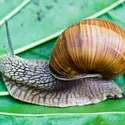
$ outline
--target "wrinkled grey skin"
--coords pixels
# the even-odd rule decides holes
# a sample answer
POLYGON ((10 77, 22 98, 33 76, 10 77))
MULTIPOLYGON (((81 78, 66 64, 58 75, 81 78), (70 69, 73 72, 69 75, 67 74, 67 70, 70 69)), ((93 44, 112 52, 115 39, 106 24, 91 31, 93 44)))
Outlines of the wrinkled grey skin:
POLYGON ((122 93, 123 93, 121 89, 111 80, 107 80, 103 78, 95 76, 93 78, 89 73, 87 78, 85 75, 85 77, 74 80, 60 80, 56 78, 52 75, 48 65, 49 62, 44 60, 27 60, 20 58, 16 56, 13 57, 9 55, 6 55, 0 59, 0 70, 2 73, 3 79, 8 90, 11 96, 22 101, 35 104, 49 106, 63 107, 81 105, 85 105, 97 103, 105 100, 108 98, 121 98, 123 97, 122 93))

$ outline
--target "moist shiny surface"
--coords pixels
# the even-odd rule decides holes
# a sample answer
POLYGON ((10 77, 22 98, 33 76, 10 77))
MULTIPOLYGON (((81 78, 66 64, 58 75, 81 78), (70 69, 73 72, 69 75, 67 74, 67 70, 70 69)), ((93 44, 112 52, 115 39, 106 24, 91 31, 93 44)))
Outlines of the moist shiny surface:
POLYGON ((33 60, 35 61, 30 60, 26 60, 16 57, 13 58, 10 56, 3 58, 0 63, 1 64, 8 68, 4 71, 2 72, 3 76, 3 79, 8 90, 11 96, 19 100, 29 103, 37 104, 39 105, 52 106, 63 107, 81 105, 86 105, 91 104, 98 103, 105 100, 109 98, 122 98, 122 90, 111 80, 106 80, 102 78, 96 78, 98 77, 92 78, 84 78, 75 80, 67 81, 59 80, 55 78, 51 75, 48 67, 48 63, 47 61, 39 60, 33 60))
POLYGON ((87 20, 81 21, 80 22, 67 28, 58 39, 53 49, 51 56, 50 64, 50 68, 55 72, 53 73, 64 74, 64 75, 69 74, 74 75, 84 73, 99 73, 106 77, 112 78, 124 73, 125 71, 125 31, 117 25, 111 22, 105 20, 97 19, 91 19, 87 20))

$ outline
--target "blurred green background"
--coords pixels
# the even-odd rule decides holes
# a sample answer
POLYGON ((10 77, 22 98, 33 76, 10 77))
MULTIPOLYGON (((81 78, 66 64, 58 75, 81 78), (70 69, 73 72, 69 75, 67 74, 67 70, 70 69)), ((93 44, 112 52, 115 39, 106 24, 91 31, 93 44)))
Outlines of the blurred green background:
MULTIPOLYGON (((57 32, 64 29, 72 24, 77 22, 90 16, 98 12, 103 12, 96 18, 101 18, 112 21, 117 24, 123 28, 125 28, 125 5, 124 0, 88 0, 90 1, 84 0, 0 0, 0 56, 8 52, 7 38, 6 35, 5 24, 1 21, 12 12, 14 12, 15 7, 20 10, 12 16, 9 20, 9 28, 11 33, 11 37, 13 45, 15 51, 21 48, 25 49, 28 46, 34 43, 34 45, 38 41, 48 37, 57 32), (23 8, 19 9, 19 8, 25 1, 27 3, 23 8), (110 6, 112 10, 108 10, 105 14, 102 10, 107 10, 110 6)), ((125 110, 125 99, 113 100, 108 100, 95 105, 82 106, 78 107, 58 108, 47 107, 29 104, 14 99, 10 96, 0 96, 0 123, 4 123, 5 120, 12 125, 17 124, 34 124, 36 119, 36 123, 41 125, 44 124, 53 125, 64 124, 70 124, 75 125, 77 120, 77 125, 87 124, 96 125, 99 123, 106 125, 112 124, 111 120, 113 119, 115 120, 114 125, 119 123, 123 125, 125 118, 124 114, 125 110), (34 116, 34 121, 31 116, 26 115, 28 114, 42 114, 43 117, 38 116, 34 116), (23 115, 17 118, 17 114, 25 114, 25 118, 23 115), (7 113, 9 113, 18 113, 15 115, 7 113), (57 113, 62 113, 59 117, 57 113), (42 120, 43 122, 39 122, 42 120), (44 115, 49 114, 51 115, 44 115)), ((52 48, 57 38, 54 38, 41 45, 33 47, 32 48, 17 54, 18 56, 29 59, 49 59, 52 48)), ((125 79, 124 75, 114 79, 125 92, 125 79)), ((0 92, 7 91, 1 77, 0 78, 0 92)))

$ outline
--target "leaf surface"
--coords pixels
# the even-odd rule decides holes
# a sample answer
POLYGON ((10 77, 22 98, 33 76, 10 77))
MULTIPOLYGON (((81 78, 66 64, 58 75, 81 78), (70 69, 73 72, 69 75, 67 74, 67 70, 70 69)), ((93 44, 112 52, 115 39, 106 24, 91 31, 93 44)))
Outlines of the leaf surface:
MULTIPOLYGON (((105 0, 105 2, 102 0, 90 0, 89 2, 85 0, 79 0, 79 3, 75 0, 45 0, 41 2, 40 0, 34 0, 28 4, 12 17, 9 21, 9 28, 11 32, 11 35, 13 43, 14 49, 18 49, 26 46, 34 42, 61 30, 76 22, 93 14, 111 5, 118 0, 105 0)), ((59 108, 51 107, 47 107, 30 104, 19 101, 14 99, 10 96, 0 96, 0 112, 4 112, 0 114, 0 124, 6 125, 11 124, 15 125, 17 124, 22 125, 37 124, 41 125, 45 124, 52 125, 59 124, 57 125, 66 124, 70 124, 75 125, 76 123, 80 125, 84 124, 87 125, 96 125, 100 123, 103 125, 108 125, 112 124, 112 120, 114 120, 114 125, 123 124, 125 119, 125 114, 124 116, 125 108, 125 99, 113 100, 108 100, 95 105, 82 106, 78 107, 59 108), (40 116, 29 116, 28 114, 36 115, 43 114, 40 116), (18 114, 10 114, 7 113, 16 113, 18 114), (17 116, 22 114, 26 115, 17 116), (60 115, 56 114, 60 112, 60 115), (6 113, 8 114, 2 114, 6 113)), ((57 38, 51 40, 46 43, 29 50, 22 53, 18 54, 18 56, 29 59, 30 58, 35 59, 39 59, 43 58, 45 59, 49 59, 51 54, 52 48, 57 38)), ((125 29, 125 5, 124 3, 97 18, 103 18, 112 21, 116 23, 125 29)), ((8 6, 9 2, 3 0, 4 4, 3 8, 0 1, 0 6, 4 12, 0 11, 0 19, 1 19, 16 7, 23 1, 21 0, 15 3, 15 0, 11 1, 12 6, 8 6)), ((4 23, 0 28, 0 55, 8 51, 6 34, 5 29, 4 23)), ((125 79, 124 74, 114 80, 125 90, 125 79)), ((0 78, 0 91, 7 91, 1 77, 0 78)))

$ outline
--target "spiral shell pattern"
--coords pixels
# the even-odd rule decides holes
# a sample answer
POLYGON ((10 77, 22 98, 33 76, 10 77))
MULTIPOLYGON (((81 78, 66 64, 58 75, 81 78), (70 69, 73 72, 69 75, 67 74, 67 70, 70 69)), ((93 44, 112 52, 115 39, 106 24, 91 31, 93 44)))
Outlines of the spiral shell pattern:
POLYGON ((56 42, 54 47, 52 51, 51 58, 49 66, 53 73, 61 75, 77 75, 87 73, 100 73, 103 77, 112 78, 113 78, 122 74, 125 72, 125 32, 122 28, 115 24, 111 22, 101 19, 90 19, 82 21, 78 23, 71 26, 64 31, 60 36, 56 42))

